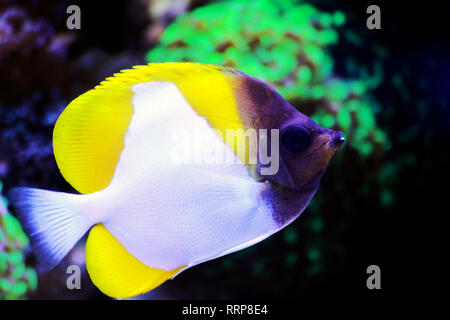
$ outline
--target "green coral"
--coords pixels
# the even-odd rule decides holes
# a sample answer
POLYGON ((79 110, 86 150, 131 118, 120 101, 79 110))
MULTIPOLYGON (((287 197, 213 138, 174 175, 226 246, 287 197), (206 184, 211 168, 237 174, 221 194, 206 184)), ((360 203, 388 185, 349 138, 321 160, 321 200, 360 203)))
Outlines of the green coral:
MULTIPOLYGON (((341 241, 332 242, 325 234, 330 232, 326 213, 337 209, 328 205, 338 203, 342 212, 348 212, 362 199, 366 203, 368 194, 375 192, 379 207, 391 206, 394 199, 391 188, 394 184, 393 178, 380 162, 390 145, 387 135, 376 123, 381 109, 373 95, 373 91, 380 85, 383 78, 382 64, 375 60, 372 66, 361 65, 351 54, 339 64, 346 67, 349 78, 338 76, 334 70, 335 61, 329 50, 340 41, 360 44, 365 40, 343 26, 346 19, 344 12, 322 12, 311 5, 301 1, 287 0, 235 0, 215 3, 201 7, 180 16, 163 32, 159 44, 147 53, 147 62, 192 61, 230 66, 267 82, 295 107, 322 126, 342 131, 347 141, 342 150, 335 155, 328 173, 337 183, 321 187, 309 206, 305 225, 294 224, 282 231, 278 240, 269 239, 265 241, 265 246, 272 247, 270 241, 282 241, 287 251, 275 249, 269 259, 258 259, 256 253, 250 276, 262 279, 269 276, 266 265, 282 262, 282 269, 289 279, 300 279, 303 283, 324 271, 331 264, 345 254, 341 241), (350 163, 358 174, 364 174, 364 179, 356 180, 344 175, 345 163, 350 163), (354 198, 348 196, 349 186, 359 192, 354 198), (377 164, 375 170, 364 170, 370 164, 377 164), (339 202, 333 202, 332 196, 339 198, 339 202), (339 40, 342 34, 345 40, 339 40)), ((240 254, 252 255, 253 248, 247 248, 246 252, 225 258, 222 262, 238 264, 240 254)), ((336 234, 345 233, 347 227, 339 222, 336 234)), ((376 51, 385 56, 384 48, 378 47, 376 51)))
POLYGON ((27 292, 35 289, 37 285, 37 276, 34 269, 26 265, 23 252, 28 245, 29 241, 20 224, 16 218, 7 211, 7 200, 1 196, 2 184, 0 180, 0 299, 21 299, 25 298, 27 292))
POLYGON ((346 22, 344 12, 338 11, 333 13, 321 12, 311 5, 291 0, 260 1, 236 0, 210 4, 180 16, 163 32, 159 44, 148 53, 147 58, 148 62, 189 61, 227 65, 268 82, 284 97, 323 126, 343 131, 351 147, 355 148, 362 156, 369 156, 376 150, 382 150, 388 143, 386 135, 376 125, 374 110, 368 92, 380 83, 380 69, 374 75, 356 79, 342 79, 333 74, 334 61, 327 49, 339 40, 338 28, 346 22))

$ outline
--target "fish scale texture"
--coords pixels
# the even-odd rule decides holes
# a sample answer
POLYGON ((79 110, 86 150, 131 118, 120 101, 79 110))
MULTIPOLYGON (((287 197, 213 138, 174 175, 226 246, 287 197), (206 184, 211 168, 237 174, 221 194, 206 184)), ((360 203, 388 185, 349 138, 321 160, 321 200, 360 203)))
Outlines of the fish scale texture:
POLYGON ((259 196, 265 185, 250 177, 247 169, 210 126, 205 118, 201 117, 191 108, 175 85, 167 82, 155 82, 133 85, 135 94, 133 99, 134 113, 125 138, 125 145, 110 186, 102 191, 107 216, 103 224, 128 251, 146 265, 158 269, 171 270, 184 265, 192 265, 219 256, 234 247, 242 245, 270 232, 277 228, 269 208, 259 196), (215 164, 207 163, 184 163, 187 155, 203 154, 215 150, 226 159, 234 160, 215 164))

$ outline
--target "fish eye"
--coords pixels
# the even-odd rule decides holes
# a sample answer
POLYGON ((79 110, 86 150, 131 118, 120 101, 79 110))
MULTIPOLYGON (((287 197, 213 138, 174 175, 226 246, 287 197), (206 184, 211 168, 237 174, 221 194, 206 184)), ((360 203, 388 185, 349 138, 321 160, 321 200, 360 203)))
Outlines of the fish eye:
POLYGON ((290 152, 295 153, 299 153, 304 151, 310 146, 311 142, 311 136, 309 131, 305 127, 298 125, 288 127, 282 134, 281 137, 281 144, 290 152))

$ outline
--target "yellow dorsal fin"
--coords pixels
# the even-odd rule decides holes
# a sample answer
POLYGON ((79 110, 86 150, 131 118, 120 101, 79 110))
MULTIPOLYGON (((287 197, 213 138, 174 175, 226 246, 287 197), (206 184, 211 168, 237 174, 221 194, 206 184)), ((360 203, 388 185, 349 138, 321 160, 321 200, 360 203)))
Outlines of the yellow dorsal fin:
MULTIPOLYGON (((133 95, 131 88, 134 84, 153 81, 166 81, 173 82, 179 89, 196 112, 207 119, 212 127, 221 131, 224 142, 226 137, 226 129, 239 129, 243 128, 234 94, 234 87, 238 85, 236 78, 239 74, 234 70, 214 65, 208 65, 196 63, 157 63, 144 66, 137 66, 129 70, 124 70, 107 79, 94 89, 89 91, 73 100, 63 112, 55 125, 53 141, 55 157, 59 168, 65 179, 76 189, 82 193, 89 193, 101 190, 107 186, 111 181, 122 150, 124 146, 124 137, 133 113, 132 99, 133 95)), ((235 148, 236 154, 245 162, 235 148)))
POLYGON ((245 138, 242 133, 237 129, 244 129, 235 95, 236 87, 240 85, 238 80, 241 74, 230 68, 214 65, 195 63, 156 63, 143 66, 137 66, 130 70, 125 70, 107 79, 100 86, 107 88, 118 88, 129 87, 137 83, 155 81, 167 81, 175 84, 192 107, 199 115, 206 118, 212 128, 219 130, 223 139, 233 150, 244 163, 246 163, 245 155, 249 152, 246 150, 238 150, 238 145, 226 139, 226 129, 235 130, 236 139, 240 140, 245 138))
POLYGON ((88 272, 93 283, 105 294, 111 297, 118 298, 126 298, 138 295, 149 291, 158 286, 178 273, 183 267, 170 271, 166 271, 149 267, 143 264, 133 256, 129 254, 126 250, 101 223, 93 227, 90 233, 86 246, 86 263, 88 272))
POLYGON ((54 129, 53 144, 56 161, 63 176, 75 189, 82 193, 89 193, 101 190, 109 184, 112 178, 122 150, 124 146, 124 137, 132 116, 133 110, 131 102, 132 92, 128 90, 107 90, 95 89, 87 92, 72 101, 59 117, 54 129))

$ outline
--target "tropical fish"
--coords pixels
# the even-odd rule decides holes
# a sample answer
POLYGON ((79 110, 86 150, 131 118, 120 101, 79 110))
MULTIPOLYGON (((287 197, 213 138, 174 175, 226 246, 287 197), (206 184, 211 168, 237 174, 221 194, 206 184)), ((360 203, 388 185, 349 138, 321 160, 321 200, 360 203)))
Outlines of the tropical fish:
POLYGON ((149 291, 188 268, 250 246, 270 236, 296 219, 305 209, 315 193, 328 162, 344 140, 342 133, 323 128, 294 108, 267 84, 241 72, 221 66, 192 63, 155 63, 120 72, 72 101, 62 113, 55 124, 53 142, 55 158, 62 175, 81 195, 21 187, 10 190, 10 199, 25 230, 30 237, 33 250, 42 268, 48 270, 57 265, 85 233, 89 232, 86 247, 86 266, 93 283, 108 296, 122 298, 130 297, 149 291), (217 161, 210 163, 199 161, 183 161, 183 149, 192 141, 191 155, 214 150, 231 161, 217 161), (199 130, 203 143, 193 142, 189 134, 199 130), (251 130, 257 132, 256 146, 249 143, 251 130), (272 167, 263 156, 268 154, 277 165, 272 167))

